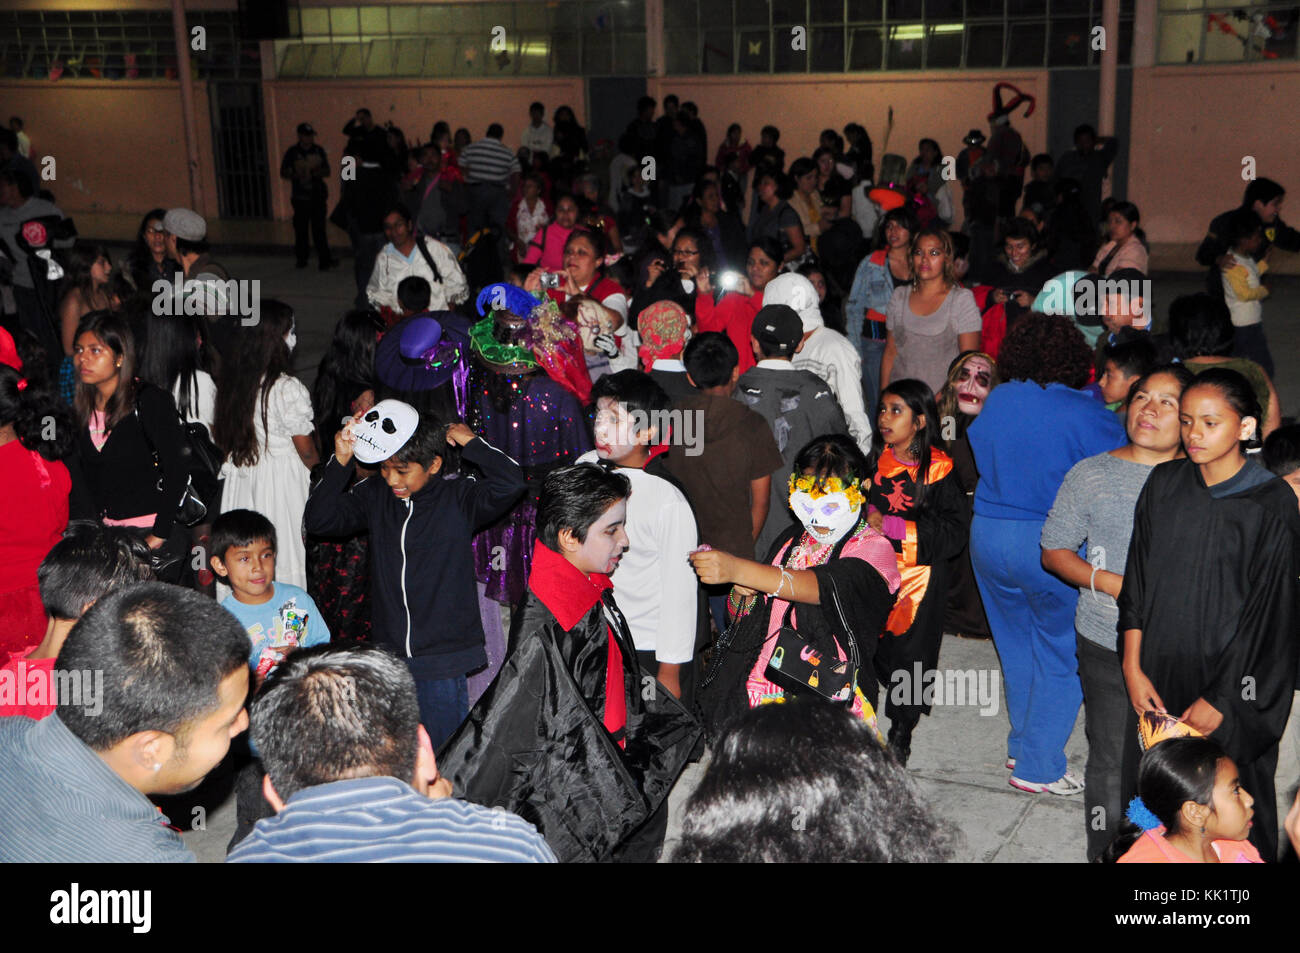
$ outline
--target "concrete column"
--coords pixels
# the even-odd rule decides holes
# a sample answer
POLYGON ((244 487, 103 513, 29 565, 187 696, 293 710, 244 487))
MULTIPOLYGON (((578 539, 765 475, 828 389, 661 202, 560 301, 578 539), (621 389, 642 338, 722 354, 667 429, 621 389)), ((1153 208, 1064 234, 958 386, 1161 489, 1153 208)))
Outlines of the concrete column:
POLYGON ((201 214, 205 213, 196 119, 195 114, 191 61, 189 56, 191 38, 187 26, 183 0, 171 0, 178 75, 186 140, 191 202, 193 209, 201 214))
POLYGON ((665 75, 666 65, 664 42, 663 0, 644 0, 645 7, 647 75, 653 77, 661 77, 665 75))
POLYGON ((1134 34, 1131 61, 1133 69, 1147 68, 1155 65, 1157 48, 1158 24, 1158 0, 1136 0, 1135 7, 1134 34))
POLYGON ((1115 134, 1115 126, 1119 31, 1119 0, 1104 0, 1102 18, 1102 25, 1104 32, 1104 44, 1101 54, 1101 61, 1099 99, 1098 131, 1101 136, 1110 136, 1115 134))

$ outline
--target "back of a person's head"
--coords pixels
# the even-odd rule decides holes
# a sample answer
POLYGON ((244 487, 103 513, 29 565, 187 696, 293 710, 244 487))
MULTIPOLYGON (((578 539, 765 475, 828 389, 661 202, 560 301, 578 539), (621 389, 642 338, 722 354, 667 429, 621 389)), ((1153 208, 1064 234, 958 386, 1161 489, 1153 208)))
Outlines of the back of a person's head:
POLYGON ((379 647, 360 645, 342 647, 324 645, 293 652, 280 664, 257 695, 250 712, 250 730, 267 773, 279 796, 286 800, 300 790, 346 778, 390 776, 409 784, 414 778, 419 742, 420 715, 414 680, 406 664, 379 647))
POLYGON ((1147 374, 1156 364, 1157 354, 1155 346, 1147 335, 1127 339, 1113 345, 1106 345, 1103 349, 1103 361, 1113 362, 1124 377, 1137 377, 1147 374))
POLYGON ((1259 214, 1249 207, 1244 207, 1235 210, 1229 214, 1223 236, 1224 240, 1231 249, 1262 231, 1263 227, 1263 222, 1259 214))
POLYGON ((937 862, 951 858, 954 839, 923 801, 909 773, 879 743, 870 729, 842 708, 817 701, 794 700, 785 704, 760 706, 734 720, 719 741, 707 771, 685 807, 681 841, 672 858, 674 862, 937 862))
POLYGON ((739 353, 733 342, 723 332, 702 332, 687 343, 683 353, 683 362, 695 387, 701 389, 724 386, 730 381, 732 373, 739 363, 739 353))
POLYGON ((428 310, 431 299, 431 287, 428 281, 420 276, 413 275, 402 279, 397 285, 397 298, 404 311, 413 314, 420 313, 428 310))
POLYGON ((105 526, 97 521, 71 521, 62 539, 53 546, 41 562, 37 572, 40 596, 47 613, 55 619, 72 620, 80 618, 87 606, 117 589, 139 582, 153 579, 149 549, 139 537, 122 528, 105 526))
POLYGON ((1227 356, 1233 351, 1235 335, 1228 307, 1223 300, 1207 293, 1200 293, 1177 297, 1169 307, 1169 327, 1170 341, 1176 356, 1182 359, 1204 356, 1227 356))
POLYGON ((1067 317, 1052 315, 1032 314, 1018 321, 1006 335, 998 355, 999 370, 1004 380, 1032 381, 1043 387, 1056 382, 1077 390, 1086 384, 1092 369, 1093 354, 1082 334, 1067 317))
POLYGON ((1300 424, 1291 424, 1274 430, 1264 441, 1262 451, 1262 463, 1270 472, 1280 477, 1286 477, 1300 470, 1300 424))
POLYGON ((220 685, 226 678, 248 666, 249 637, 236 618, 212 599, 181 587, 146 581, 112 592, 96 601, 71 630, 55 662, 56 672, 103 672, 100 712, 77 706, 60 706, 59 717, 71 732, 94 751, 106 751, 132 735, 152 730, 176 736, 179 749, 186 748, 185 729, 220 706, 220 685))
POLYGON ((650 420, 667 414, 671 409, 671 400, 663 389, 650 375, 640 371, 631 369, 603 375, 593 384, 590 399, 593 403, 602 398, 610 398, 620 405, 630 414, 640 415, 650 420))
POLYGON ((504 129, 502 125, 498 123, 491 123, 486 131, 486 137, 496 139, 500 139, 504 134, 504 129))

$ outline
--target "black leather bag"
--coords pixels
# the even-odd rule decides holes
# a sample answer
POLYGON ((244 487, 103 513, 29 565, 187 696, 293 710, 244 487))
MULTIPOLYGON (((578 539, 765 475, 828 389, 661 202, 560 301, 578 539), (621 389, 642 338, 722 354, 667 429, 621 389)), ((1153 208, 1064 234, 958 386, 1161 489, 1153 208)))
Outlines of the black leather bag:
MULTIPOLYGON (((189 528, 199 524, 207 517, 208 507, 195 489, 193 472, 187 475, 187 485, 178 505, 174 520, 189 528)), ((137 406, 134 412, 140 424, 142 434, 152 453, 155 469, 158 473, 157 488, 161 492, 163 488, 163 474, 157 450, 140 420, 137 406)), ((191 448, 187 447, 185 455, 192 465, 193 457, 191 448)), ((188 437, 189 427, 182 421, 182 425, 188 437)))

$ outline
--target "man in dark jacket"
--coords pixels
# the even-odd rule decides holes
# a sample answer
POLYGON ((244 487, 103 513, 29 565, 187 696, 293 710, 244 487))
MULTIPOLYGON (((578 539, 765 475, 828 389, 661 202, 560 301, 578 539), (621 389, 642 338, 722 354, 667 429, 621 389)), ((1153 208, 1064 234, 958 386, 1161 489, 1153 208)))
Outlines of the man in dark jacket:
POLYGON ((702 733, 698 723, 670 692, 640 668, 627 626, 614 600, 610 578, 629 542, 623 526, 630 487, 627 477, 592 463, 558 469, 547 477, 538 506, 538 537, 530 575, 528 600, 512 625, 511 649, 497 678, 437 760, 443 774, 466 800, 512 811, 537 826, 560 861, 657 860, 666 826, 666 799, 702 733))
POLYGON ((805 446, 816 437, 833 434, 848 434, 848 428, 841 408, 826 382, 809 371, 795 368, 791 360, 802 339, 803 329, 799 314, 787 305, 769 305, 760 310, 754 319, 751 342, 760 361, 738 379, 736 396, 767 421, 784 462, 771 478, 770 507, 755 548, 760 557, 768 552, 775 541, 794 521, 788 505, 790 492, 788 482, 794 459, 805 446))
POLYGON ((314 126, 305 122, 297 126, 298 141, 286 150, 280 169, 280 178, 292 181, 291 199, 295 240, 296 268, 306 268, 309 253, 308 236, 309 227, 316 247, 321 271, 332 267, 326 232, 326 209, 328 190, 325 180, 329 173, 328 159, 323 148, 316 143, 314 126))
POLYGON ((386 399, 339 431, 334 453, 304 510, 306 532, 338 538, 369 530, 374 640, 405 659, 416 680, 422 720, 436 748, 451 736, 468 712, 467 674, 488 664, 479 609, 471 544, 473 532, 503 515, 526 488, 521 469, 513 460, 481 439, 462 423, 445 427, 400 401, 386 399), (454 447, 483 473, 483 479, 442 476, 454 447), (380 478, 362 479, 352 486, 354 450, 362 464, 380 464, 380 478))
MULTIPOLYGON (((1300 251, 1300 232, 1284 223, 1280 217, 1280 211, 1285 199, 1285 189, 1278 183, 1268 178, 1258 178, 1248 183, 1240 209, 1251 209, 1259 215, 1264 224, 1263 242, 1253 256, 1258 260, 1263 259, 1272 245, 1292 253, 1300 251)), ((1229 220, 1239 209, 1231 209, 1215 217, 1196 254, 1197 263, 1211 269, 1209 291, 1222 298, 1222 282, 1218 272, 1231 262, 1227 240, 1229 220)))

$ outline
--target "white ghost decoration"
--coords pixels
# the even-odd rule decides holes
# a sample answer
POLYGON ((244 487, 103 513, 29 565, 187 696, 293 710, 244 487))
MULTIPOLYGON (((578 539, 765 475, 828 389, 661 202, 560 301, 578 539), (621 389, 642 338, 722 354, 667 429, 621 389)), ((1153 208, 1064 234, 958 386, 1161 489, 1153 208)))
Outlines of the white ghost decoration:
POLYGON ((380 463, 390 458, 401 449, 414 433, 419 423, 419 414, 416 409, 402 401, 388 399, 375 404, 373 408, 365 413, 354 429, 354 454, 357 460, 366 464, 380 463))

